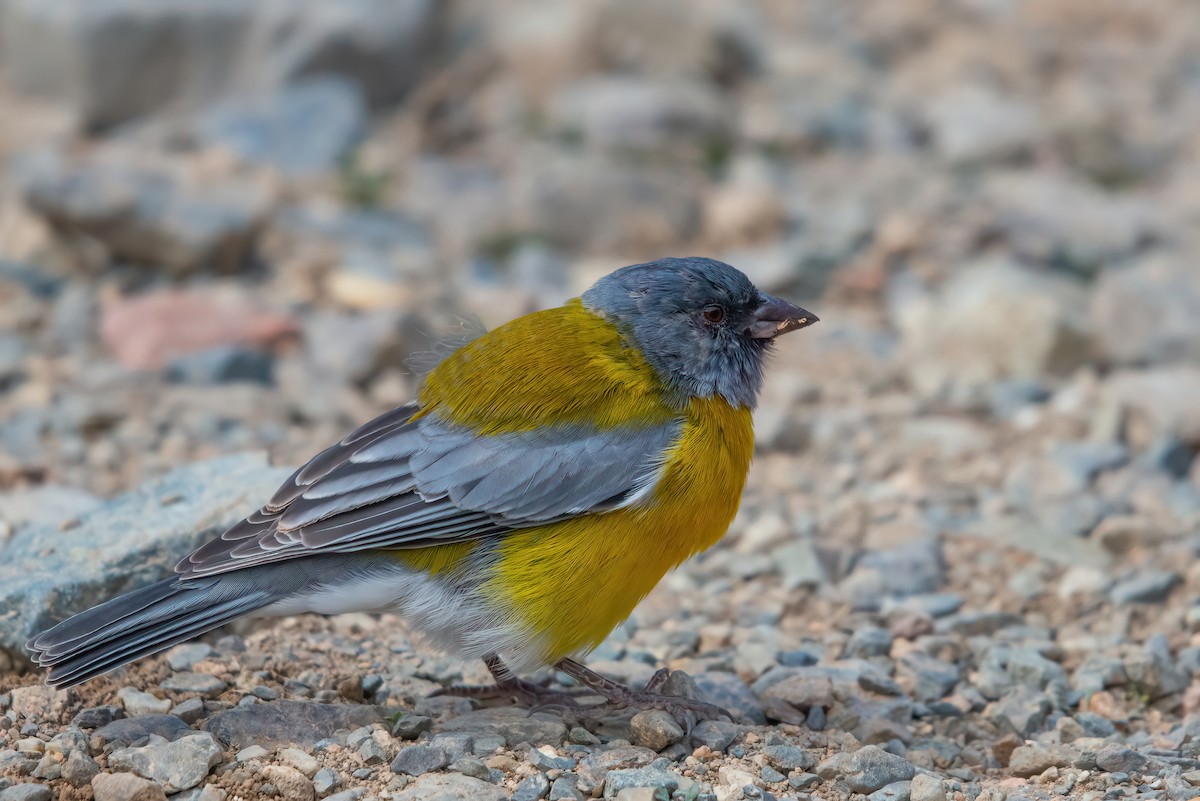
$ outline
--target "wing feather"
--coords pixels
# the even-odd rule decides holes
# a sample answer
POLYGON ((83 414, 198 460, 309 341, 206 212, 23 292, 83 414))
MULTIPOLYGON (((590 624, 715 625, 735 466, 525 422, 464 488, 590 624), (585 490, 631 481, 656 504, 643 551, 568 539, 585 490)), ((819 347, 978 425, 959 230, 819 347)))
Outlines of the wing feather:
POLYGON ((441 420, 436 413, 414 418, 419 407, 408 404, 363 425, 298 469, 264 507, 191 554, 176 567, 178 573, 200 577, 317 554, 420 547, 501 535, 505 532, 636 502, 652 484, 682 428, 682 421, 605 431, 575 426, 488 436, 441 420))

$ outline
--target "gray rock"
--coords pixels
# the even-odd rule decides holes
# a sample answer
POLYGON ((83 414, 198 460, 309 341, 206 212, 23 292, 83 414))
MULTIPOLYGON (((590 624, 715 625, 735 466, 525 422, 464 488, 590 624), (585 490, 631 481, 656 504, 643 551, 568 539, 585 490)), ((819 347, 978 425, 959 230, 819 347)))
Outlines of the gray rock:
POLYGON ((1028 152, 1043 133, 1040 114, 1020 97, 1005 95, 977 82, 962 82, 935 96, 929 101, 926 114, 934 142, 939 155, 951 162, 960 163, 980 162, 1008 158, 1028 152))
POLYGON ((174 715, 166 714, 146 715, 115 720, 96 730, 94 734, 111 744, 126 746, 140 742, 153 735, 168 740, 174 740, 195 732, 184 721, 174 715))
POLYGON ((860 610, 877 611, 886 597, 901 597, 936 592, 944 581, 944 564, 940 544, 936 541, 916 541, 895 548, 867 552, 859 559, 850 575, 837 588, 860 610))
POLYGON ((197 125, 201 141, 227 148, 249 163, 271 165, 288 175, 303 176, 322 173, 335 169, 363 135, 366 123, 366 105, 361 90, 353 82, 334 76, 326 75, 305 79, 266 98, 225 104, 206 113, 197 125))
POLYGON ((257 348, 230 345, 195 352, 174 357, 167 366, 165 376, 168 381, 179 383, 202 385, 237 382, 252 382, 270 385, 273 381, 275 359, 273 354, 257 348))
POLYGON ((1109 743, 1100 748, 1096 755, 1096 765, 1100 770, 1112 773, 1135 773, 1150 772, 1155 769, 1155 761, 1126 746, 1118 743, 1109 743))
POLYGON ((138 690, 132 687, 122 687, 117 694, 118 698, 121 702, 127 715, 134 716, 165 714, 170 710, 172 703, 170 699, 161 699, 149 693, 138 690))
POLYGON ((1109 598, 1116 604, 1141 603, 1160 603, 1168 597, 1172 589, 1183 580, 1178 573, 1170 571, 1147 569, 1118 582, 1109 591, 1109 598))
POLYGON ((1095 342, 1100 355, 1114 364, 1136 365, 1172 362, 1195 362, 1200 359, 1200 276, 1185 258, 1157 252, 1126 268, 1108 269, 1101 274, 1092 297, 1091 314, 1095 342))
POLYGON ((450 762, 445 751, 433 746, 416 745, 402 748, 392 761, 390 767, 393 772, 415 776, 419 776, 446 767, 450 762))
POLYGON ((669 713, 659 710, 647 710, 635 714, 631 720, 632 739, 634 743, 656 751, 660 751, 682 740, 684 736, 684 731, 669 713))
POLYGON ((205 721, 203 729, 214 734, 224 745, 238 749, 257 743, 271 748, 290 745, 309 748, 338 729, 354 729, 384 720, 388 713, 385 708, 355 704, 329 704, 301 701, 278 701, 267 704, 258 704, 218 712, 205 721))
POLYGON ((537 773, 519 782, 513 793, 513 801, 537 801, 548 794, 551 785, 544 774, 537 773))
POLYGON ((26 526, 43 528, 57 527, 64 521, 79 518, 101 505, 102 500, 82 490, 51 484, 13 490, 0 493, 0 521, 6 522, 15 530, 26 526))
POLYGON ((889 784, 869 794, 868 798, 872 801, 910 801, 911 785, 909 781, 901 781, 889 784))
POLYGON ((1142 370, 1125 370, 1112 373, 1105 382, 1103 402, 1124 410, 1131 416, 1147 440, 1144 445, 1167 438, 1175 438, 1192 445, 1200 443, 1200 406, 1189 401, 1200 395, 1200 367, 1193 365, 1170 365, 1142 370))
POLYGON ((213 699, 226 689, 228 685, 218 677, 209 674, 185 671, 175 673, 163 681, 160 686, 166 690, 184 693, 196 693, 213 699))
POLYGON ((1036 379, 1048 374, 1065 375, 1085 362, 1090 354, 1089 325, 1085 312, 1087 296, 1083 288, 1069 279, 1028 269, 1012 261, 992 261, 960 267, 935 295, 911 287, 896 289, 891 304, 894 320, 902 335, 902 347, 912 385, 925 397, 946 399, 964 405, 982 402, 991 381, 1015 379, 1036 379))
POLYGON ((11 387, 22 381, 25 371, 25 363, 30 351, 29 342, 25 337, 17 334, 0 333, 0 386, 11 387))
POLYGON ((768 765, 762 768, 760 776, 764 782, 772 784, 784 782, 787 777, 783 774, 768 765))
POLYGON ((760 705, 751 690, 737 674, 710 670, 692 677, 700 700, 715 704, 730 712, 741 722, 751 724, 765 724, 766 718, 760 705))
POLYGON ((719 721, 702 721, 693 728, 690 740, 697 746, 705 746, 717 753, 724 752, 733 742, 741 731, 741 727, 736 724, 723 720, 719 721))
POLYGON ((81 609, 170 575, 175 562, 198 544, 216 535, 261 504, 288 475, 289 469, 266 467, 263 455, 244 455, 217 459, 180 468, 108 503, 85 516, 80 525, 67 531, 34 527, 17 533, 9 543, 0 572, 0 606, 13 612, 0 619, 0 647, 16 651, 35 633, 81 609))
POLYGON ((531 748, 528 752, 527 759, 530 764, 542 771, 557 770, 573 770, 577 764, 576 760, 569 757, 553 757, 548 755, 538 748, 531 748))
POLYGON ((545 744, 560 745, 566 737, 566 727, 559 718, 540 713, 531 716, 523 709, 502 707, 475 711, 447 720, 438 727, 440 732, 455 732, 475 735, 479 734, 503 737, 510 747, 522 742, 537 745, 545 744))
POLYGON ((131 771, 160 784, 166 793, 175 793, 197 786, 221 759, 222 750, 210 733, 203 732, 191 735, 172 742, 161 740, 139 748, 126 748, 113 751, 109 756, 109 767, 121 770, 131 771))
POLYGON ((82 729, 94 729, 102 727, 122 716, 122 711, 119 707, 106 705, 107 706, 92 707, 81 710, 72 718, 72 724, 82 729))
POLYGON ((332 795, 325 798, 325 801, 359 801, 366 792, 365 788, 352 788, 332 795))
MULTIPOLYGON (((1088 181, 1073 177, 1068 171, 1030 170, 998 171, 989 179, 986 192, 991 209, 989 220, 1017 256, 1030 263, 1047 265, 1076 274, 1089 275, 1105 265, 1117 263, 1133 255, 1152 231, 1155 214, 1153 206, 1132 193, 1109 192, 1088 181)), ((1086 314, 1087 302, 1085 298, 1077 310, 1086 314)))
POLYGON ((314 775, 312 779, 314 790, 318 797, 324 797, 340 785, 341 780, 336 771, 330 768, 321 768, 314 775))
POLYGON ((938 777, 925 773, 917 773, 910 782, 910 801, 946 801, 947 796, 944 783, 938 777))
POLYGON ((1055 492, 1059 494, 1070 494, 1085 490, 1100 472, 1116 469, 1128 460, 1128 451, 1122 443, 1111 442, 1079 441, 1058 443, 1049 451, 1048 458, 1056 469, 1058 475, 1052 478, 1043 476, 1043 480, 1053 481, 1055 492))
POLYGON ((1046 658, 1032 648, 1014 648, 1006 654, 1006 669, 1013 682, 1017 684, 1026 684, 1041 689, 1045 689, 1052 684, 1066 684, 1067 680, 1065 669, 1061 665, 1046 658))
POLYGON ((585 801, 585 797, 576 787, 576 780, 570 776, 561 776, 552 783, 547 797, 549 801, 585 801))
POLYGON ((30 775, 36 768, 38 764, 37 760, 15 750, 5 749, 0 751, 0 771, 20 776, 30 775))
POLYGON ((373 736, 368 736, 361 741, 358 746, 357 751, 366 765, 380 765, 388 762, 392 755, 391 750, 373 736))
POLYGON ((1124 671, 1131 689, 1153 701, 1185 690, 1189 686, 1190 678, 1172 659, 1166 637, 1160 633, 1149 638, 1142 652, 1127 655, 1123 660, 1124 671))
POLYGON ((106 153, 77 164, 58 152, 44 151, 23 156, 13 164, 13 172, 30 206, 54 226, 76 230, 103 243, 112 257, 176 275, 198 272, 238 272, 251 256, 257 234, 271 202, 264 185, 247 179, 224 178, 201 182, 183 180, 165 168, 138 163, 132 154, 106 153))
POLYGON ((886 656, 890 653, 893 637, 888 630, 873 626, 864 626, 856 629, 846 644, 843 658, 867 658, 879 656, 886 656))
POLYGON ((776 769, 785 773, 795 770, 807 771, 816 765, 816 761, 809 751, 795 746, 785 745, 770 745, 763 748, 763 755, 769 765, 776 769))
POLYGON ((328 312, 313 314, 304 320, 304 335, 309 357, 315 369, 322 374, 333 376, 341 383, 365 383, 376 377, 384 368, 401 363, 407 354, 422 345, 414 331, 420 324, 410 316, 391 310, 384 309, 356 315, 328 312))
POLYGON ((186 643, 175 647, 166 652, 165 657, 169 667, 174 671, 189 671, 199 662, 215 654, 212 647, 205 643, 186 643))
POLYGON ((643 767, 648 765, 659 757, 656 752, 641 747, 629 745, 594 752, 581 760, 577 769, 578 787, 585 795, 598 795, 598 791, 604 784, 606 776, 610 771, 643 767))
POLYGON ((711 86, 698 82, 655 83, 631 76, 590 79, 565 86, 550 105, 550 124, 566 135, 581 137, 586 144, 602 148, 652 149, 677 146, 680 138, 704 141, 722 135, 728 124, 728 117, 720 96, 711 86))
POLYGON ((24 783, 15 785, 0 791, 0 801, 51 801, 52 795, 50 786, 40 784, 24 783))
POLYGON ((647 231, 654 231, 654 237, 685 238, 698 231, 702 218, 695 174, 665 165, 649 168, 585 152, 530 153, 531 163, 514 165, 515 175, 519 176, 510 196, 510 214, 516 219, 536 220, 551 245, 568 251, 619 249, 645 238, 647 231))
POLYGON ((661 788, 669 796, 682 787, 686 790, 695 784, 675 771, 651 767, 632 769, 614 770, 608 773, 604 787, 604 799, 615 799, 623 790, 635 788, 661 788))
POLYGON ((432 719, 424 715, 408 714, 402 714, 392 726, 391 732, 394 737, 407 740, 416 739, 421 733, 429 731, 432 727, 432 719))
POLYGON ((1043 692, 1032 687, 1021 685, 1007 692, 994 704, 991 714, 992 719, 999 725, 1009 729, 1020 737, 1027 738, 1042 730, 1052 709, 1052 705, 1043 692))
POLYGON ((264 779, 278 790, 280 797, 300 801, 315 801, 315 794, 312 783, 303 773, 292 767, 280 765, 267 765, 262 770, 262 775, 264 779))
POLYGON ((93 777, 99 773, 99 767, 89 754, 86 748, 71 751, 62 765, 61 777, 74 787, 81 787, 90 783, 93 777))
POLYGON ((448 769, 451 772, 459 773, 486 781, 492 781, 493 777, 492 770, 482 760, 472 757, 464 757, 451 763, 448 769))
POLYGON ((964 636, 992 635, 1004 629, 1019 625, 1023 622, 1021 617, 1010 613, 1002 612, 979 611, 958 613, 937 621, 935 631, 940 634, 952 634, 964 636))
POLYGON ((131 773, 99 773, 92 781, 92 789, 95 801, 166 801, 166 796, 162 788, 157 783, 131 773))
POLYGON ((872 793, 887 785, 897 782, 911 780, 916 773, 916 767, 903 758, 887 752, 874 745, 867 745, 850 755, 841 766, 842 777, 852 791, 860 793, 872 793))
POLYGON ((246 763, 256 760, 260 760, 269 755, 270 751, 260 745, 250 745, 238 751, 234 759, 239 763, 246 763))
POLYGON ((28 94, 72 103, 88 127, 106 127, 154 112, 198 109, 232 95, 271 90, 309 73, 341 75, 360 85, 372 103, 390 103, 400 98, 411 87, 430 53, 439 6, 430 2, 394 4, 377 0, 356 0, 331 7, 316 0, 257 4, 190 2, 108 2, 101 4, 72 0, 47 5, 34 0, 6 3, 0 22, 0 63, 17 88, 28 94), (139 69, 145 53, 155 53, 155 69, 148 72, 139 69))
POLYGON ((1123 662, 1118 658, 1106 656, 1102 654, 1091 654, 1075 670, 1071 678, 1072 687, 1077 691, 1084 693, 1093 693, 1111 687, 1126 684, 1127 678, 1123 662))
POLYGON ((1031 743, 1015 748, 1009 758, 1009 768, 1016 776, 1027 777, 1039 775, 1052 767, 1064 767, 1074 764, 1079 757, 1079 752, 1068 746, 1056 744, 1031 743))
POLYGON ((912 694, 915 700, 925 702, 936 701, 948 695, 959 681, 960 672, 957 666, 916 651, 903 655, 896 670, 898 678, 907 679, 913 686, 912 694))
POLYGON ((421 776, 403 790, 393 795, 394 801, 509 801, 509 794, 501 788, 489 783, 471 777, 451 773, 421 776))
POLYGON ((445 752, 450 761, 456 761, 477 753, 475 748, 476 736, 481 741, 490 741, 492 744, 490 748, 485 748, 481 753, 491 753, 498 747, 502 747, 504 743, 503 739, 499 737, 494 737, 484 734, 476 735, 468 733, 437 733, 429 740, 428 744, 445 752))

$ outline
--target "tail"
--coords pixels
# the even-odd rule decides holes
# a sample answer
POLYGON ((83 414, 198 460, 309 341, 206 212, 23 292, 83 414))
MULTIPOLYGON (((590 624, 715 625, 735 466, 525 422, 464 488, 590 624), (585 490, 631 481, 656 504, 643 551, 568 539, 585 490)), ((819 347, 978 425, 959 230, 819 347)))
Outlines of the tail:
POLYGON ((191 639, 277 601, 285 594, 247 576, 236 572, 202 579, 171 578, 120 596, 72 617, 33 638, 26 646, 37 665, 51 668, 47 680, 48 685, 62 688, 71 687, 140 658, 154 654, 191 639))

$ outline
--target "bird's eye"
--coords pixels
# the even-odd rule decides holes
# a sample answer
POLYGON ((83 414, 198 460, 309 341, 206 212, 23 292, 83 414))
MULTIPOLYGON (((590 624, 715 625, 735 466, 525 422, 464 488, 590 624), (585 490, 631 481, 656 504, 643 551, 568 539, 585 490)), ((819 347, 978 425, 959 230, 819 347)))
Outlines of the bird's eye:
POLYGON ((718 305, 711 305, 704 308, 702 313, 705 320, 710 323, 715 324, 721 323, 725 320, 726 314, 725 309, 718 305))

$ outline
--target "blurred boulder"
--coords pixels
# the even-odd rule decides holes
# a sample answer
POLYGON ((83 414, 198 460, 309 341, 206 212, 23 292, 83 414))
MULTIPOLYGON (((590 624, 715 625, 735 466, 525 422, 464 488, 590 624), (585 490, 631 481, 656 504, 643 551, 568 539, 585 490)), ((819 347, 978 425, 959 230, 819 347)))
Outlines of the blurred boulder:
POLYGON ((130 369, 160 369, 180 357, 231 345, 270 348, 299 335, 297 324, 290 315, 266 309, 248 299, 241 292, 209 289, 174 290, 166 288, 110 302, 102 311, 101 336, 122 365, 130 369))
POLYGON ((166 379, 171 382, 203 385, 246 381, 270 385, 273 381, 274 355, 268 351, 257 348, 238 345, 224 345, 181 355, 172 359, 167 366, 166 379))
POLYGON ((12 612, 0 617, 0 648, 16 654, 30 636, 50 624, 108 598, 170 575, 173 565, 190 550, 248 514, 286 478, 290 469, 268 467, 262 455, 246 454, 182 467, 86 514, 81 524, 64 532, 53 526, 22 528, 0 552, 0 607, 12 612))
POLYGON ((985 190, 985 197, 996 228, 1006 239, 1018 258, 1084 275, 1094 274, 1102 266, 1134 255, 1153 234, 1154 207, 1136 195, 1114 193, 1055 172, 1030 170, 999 173, 989 180, 985 190))
POLYGON ((630 76, 593 78, 564 86, 552 102, 550 108, 551 125, 563 135, 580 137, 586 144, 602 148, 671 149, 686 141, 703 143, 725 134, 728 121, 731 117, 718 93, 710 86, 697 81, 649 82, 641 78, 630 76))
POLYGON ((599 156, 535 151, 514 170, 508 201, 510 230, 540 234, 553 246, 584 251, 612 253, 647 248, 661 248, 696 236, 702 220, 703 174, 689 169, 629 164, 599 156))
POLYGON ((410 89, 430 55, 440 5, 429 0, 341 0, 335 3, 312 0, 121 0, 9 0, 0 7, 0 66, 19 92, 73 104, 87 128, 104 128, 156 112, 192 112, 229 97, 269 93, 303 75, 336 74, 357 82, 373 105, 395 102, 410 89))
POLYGON ((1176 439, 1193 448, 1200 446, 1200 368, 1192 365, 1177 365, 1141 370, 1126 370, 1115 373, 1108 378, 1104 387, 1107 402, 1116 405, 1125 413, 1125 437, 1134 448, 1145 448, 1164 439, 1176 439))
POLYGON ((304 322, 304 340, 309 359, 320 375, 330 377, 338 384, 364 385, 385 369, 403 367, 405 360, 421 340, 422 323, 414 315, 394 310, 376 310, 360 314, 350 314, 330 311, 313 313, 304 322))
POLYGON ((359 86, 348 80, 331 75, 305 79, 266 98, 225 103, 206 113, 197 124, 201 141, 229 149, 246 162, 271 166, 290 176, 309 176, 334 169, 364 134, 367 120, 365 100, 359 86))
POLYGON ((910 382, 926 397, 938 396, 965 403, 975 400, 992 381, 1066 374, 1087 361, 1090 345, 1086 312, 1087 296, 1083 286, 1070 279, 1029 269, 1011 261, 1000 259, 963 267, 939 289, 930 293, 903 280, 894 281, 889 302, 894 323, 901 333, 910 382))
MULTIPOLYGON (((320 285, 317 294, 351 308, 364 310, 413 308, 422 300, 430 285, 429 277, 438 266, 430 236, 425 227, 412 216, 393 210, 343 209, 317 204, 288 207, 278 214, 268 245, 268 255, 279 253, 284 258, 298 260, 304 264, 286 267, 287 280, 292 280, 304 272, 304 266, 319 266, 319 274, 313 281, 320 285)), ((306 290, 296 287, 292 294, 304 295, 306 290)))
POLYGON ((0 523, 6 523, 14 529, 30 526, 40 526, 55 527, 65 521, 90 511, 102 502, 86 491, 54 484, 36 486, 0 492, 0 523))
POLYGON ((39 151, 18 156, 10 163, 10 174, 32 208, 41 215, 68 240, 79 233, 98 242, 111 258, 146 265, 178 275, 199 271, 237 272, 243 268, 252 256, 257 234, 270 206, 269 192, 261 184, 235 177, 210 179, 178 169, 139 163, 139 153, 113 153, 75 163, 57 151, 39 151))
POLYGON ((1003 159, 1030 153, 1042 132, 1039 126, 1037 110, 1017 98, 1000 94, 984 86, 966 83, 934 97, 925 112, 937 152, 950 162, 978 162, 1003 159))
POLYGON ((1091 302, 1091 318, 1097 350, 1100 356, 1113 363, 1125 365, 1200 361, 1200 272, 1194 264, 1165 255, 1153 255, 1127 268, 1108 270, 1100 277, 1091 302))

